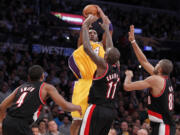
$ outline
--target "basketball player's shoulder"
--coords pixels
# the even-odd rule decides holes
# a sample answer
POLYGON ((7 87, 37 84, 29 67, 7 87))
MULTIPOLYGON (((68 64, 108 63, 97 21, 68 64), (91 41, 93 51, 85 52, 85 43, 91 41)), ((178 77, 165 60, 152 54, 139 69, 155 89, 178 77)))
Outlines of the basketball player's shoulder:
POLYGON ((150 76, 145 79, 148 83, 153 84, 159 83, 160 80, 161 82, 161 77, 158 75, 152 75, 150 76))
POLYGON ((45 89, 46 91, 54 89, 54 86, 48 83, 44 82, 43 84, 43 86, 44 84, 43 89, 45 89))
POLYGON ((152 75, 148 77, 145 79, 145 80, 150 83, 155 81, 155 79, 156 81, 158 77, 156 76, 158 75, 152 75))

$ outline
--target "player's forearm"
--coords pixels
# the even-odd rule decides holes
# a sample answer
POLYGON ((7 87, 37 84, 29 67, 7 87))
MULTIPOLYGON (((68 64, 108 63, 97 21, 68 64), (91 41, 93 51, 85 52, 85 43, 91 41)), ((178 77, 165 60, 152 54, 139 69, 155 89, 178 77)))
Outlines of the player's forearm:
POLYGON ((140 64, 144 65, 143 64, 148 62, 147 58, 146 57, 142 51, 139 47, 137 43, 135 42, 132 43, 132 44, 135 54, 137 58, 140 63, 140 64))
POLYGON ((88 32, 88 28, 85 24, 82 28, 83 44, 84 50, 89 56, 92 50, 90 43, 88 32))
POLYGON ((132 80, 131 82, 131 77, 127 76, 126 75, 124 82, 124 90, 129 91, 131 90, 129 86, 130 83, 131 85, 132 80))
POLYGON ((113 44, 112 37, 109 30, 107 30, 105 31, 106 35, 106 49, 109 48, 113 47, 113 44))
POLYGON ((65 106, 62 107, 63 110, 68 112, 77 111, 78 111, 77 108, 77 106, 69 102, 66 102, 65 106))
MULTIPOLYGON (((107 47, 106 45, 107 41, 106 43, 107 38, 105 37, 107 37, 106 30, 103 34, 102 41, 102 43, 103 45, 105 51, 107 47)), ((111 23, 109 26, 109 31, 112 39, 113 30, 113 27, 111 23)))

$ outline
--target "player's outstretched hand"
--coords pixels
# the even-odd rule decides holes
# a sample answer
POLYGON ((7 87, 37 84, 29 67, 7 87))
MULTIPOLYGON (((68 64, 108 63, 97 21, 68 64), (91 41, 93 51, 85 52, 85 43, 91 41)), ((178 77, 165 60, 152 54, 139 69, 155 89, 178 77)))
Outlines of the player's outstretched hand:
POLYGON ((130 31, 128 32, 129 36, 129 41, 131 42, 135 40, 134 31, 134 25, 131 25, 130 27, 130 31))
POLYGON ((106 16, 102 18, 103 22, 104 23, 99 23, 99 24, 105 31, 108 30, 109 30, 109 24, 111 23, 108 17, 106 16))
POLYGON ((83 26, 87 27, 91 27, 89 26, 96 21, 97 21, 98 17, 94 16, 90 14, 85 20, 83 24, 83 26))
POLYGON ((131 77, 132 79, 133 75, 133 72, 130 70, 126 70, 125 72, 126 76, 131 77))

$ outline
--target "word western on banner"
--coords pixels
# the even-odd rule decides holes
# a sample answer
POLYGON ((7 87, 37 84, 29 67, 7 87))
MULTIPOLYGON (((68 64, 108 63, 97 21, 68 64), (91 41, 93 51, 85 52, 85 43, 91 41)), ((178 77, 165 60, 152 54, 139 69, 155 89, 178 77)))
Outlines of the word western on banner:
POLYGON ((32 47, 32 52, 39 53, 37 54, 41 53, 54 54, 66 56, 69 56, 73 53, 74 49, 72 48, 68 48, 53 46, 51 46, 47 45, 49 46, 38 44, 33 44, 32 47))

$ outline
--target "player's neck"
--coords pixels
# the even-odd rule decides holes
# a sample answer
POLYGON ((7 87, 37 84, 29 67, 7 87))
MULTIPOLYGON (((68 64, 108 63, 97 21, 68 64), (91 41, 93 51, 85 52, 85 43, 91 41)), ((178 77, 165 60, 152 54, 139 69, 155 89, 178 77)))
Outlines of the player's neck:
POLYGON ((158 75, 164 78, 168 78, 168 75, 164 75, 161 73, 158 74, 158 75))

